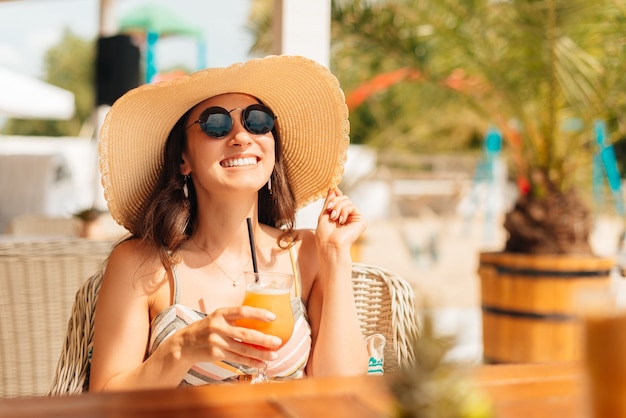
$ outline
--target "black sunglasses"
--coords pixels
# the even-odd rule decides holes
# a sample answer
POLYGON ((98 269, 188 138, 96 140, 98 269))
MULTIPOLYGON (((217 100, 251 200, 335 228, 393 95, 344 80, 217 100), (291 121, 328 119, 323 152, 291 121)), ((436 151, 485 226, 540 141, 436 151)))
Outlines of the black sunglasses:
MULTIPOLYGON (((185 130, 197 123, 205 134, 213 138, 222 138, 229 134, 233 125, 233 120, 230 113, 239 108, 228 110, 221 107, 216 106, 208 108, 202 112, 198 119, 185 128, 185 130)), ((242 110, 242 124, 247 131, 255 135, 266 134, 274 128, 275 115, 267 106, 260 104, 253 104, 242 110)))

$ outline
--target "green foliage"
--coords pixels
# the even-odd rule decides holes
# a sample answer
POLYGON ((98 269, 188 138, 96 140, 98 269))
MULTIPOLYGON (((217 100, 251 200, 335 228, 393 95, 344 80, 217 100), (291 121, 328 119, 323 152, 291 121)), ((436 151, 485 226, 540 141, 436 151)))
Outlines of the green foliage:
POLYGON ((247 28, 253 35, 254 41, 250 51, 251 55, 255 55, 264 56, 273 53, 273 23, 272 16, 274 0, 254 0, 251 4, 250 14, 248 20, 247 28))
POLYGON ((335 0, 332 9, 332 51, 331 66, 349 96, 351 92, 376 75, 402 68, 414 69, 419 76, 401 82, 375 94, 351 113, 352 141, 359 143, 365 143, 387 151, 421 153, 457 152, 475 148, 477 136, 482 136, 489 124, 489 120, 476 111, 472 103, 440 85, 441 78, 449 76, 449 72, 442 72, 433 64, 441 59, 431 41, 432 27, 423 21, 415 2, 393 1, 345 1, 335 0), (363 113, 377 115, 375 122, 365 121, 359 116, 363 113))
MULTIPOLYGON (((472 134, 494 123, 503 131, 514 168, 519 175, 532 180, 531 173, 536 170, 544 172, 552 183, 564 187, 580 183, 580 167, 590 168, 594 147, 591 126, 596 118, 611 122, 613 138, 624 135, 624 107, 626 98, 622 73, 625 40, 626 3, 622 0, 426 0, 417 2, 412 0, 335 0, 333 4, 333 68, 348 92, 380 73, 399 68, 410 68, 419 71, 420 78, 405 81, 393 88, 371 96, 364 104, 370 111, 356 110, 351 118, 355 133, 361 142, 386 144, 400 138, 402 143, 413 144, 413 151, 429 151, 426 144, 406 137, 432 137, 439 131, 458 132, 454 124, 473 128, 464 130, 467 145, 472 134), (573 119, 583 127, 575 132, 562 129, 573 119), (359 120, 361 114, 377 114, 376 122, 359 120), (408 118, 414 125, 432 129, 405 129, 408 118)), ((459 141, 448 135, 438 140, 458 149, 459 141)))
POLYGON ((74 93, 76 110, 74 117, 66 121, 9 119, 3 127, 1 133, 9 135, 60 136, 77 136, 84 122, 90 117, 94 107, 93 66, 95 54, 95 46, 93 42, 84 40, 73 34, 66 28, 60 42, 47 51, 44 61, 46 75, 44 81, 70 91, 74 93))

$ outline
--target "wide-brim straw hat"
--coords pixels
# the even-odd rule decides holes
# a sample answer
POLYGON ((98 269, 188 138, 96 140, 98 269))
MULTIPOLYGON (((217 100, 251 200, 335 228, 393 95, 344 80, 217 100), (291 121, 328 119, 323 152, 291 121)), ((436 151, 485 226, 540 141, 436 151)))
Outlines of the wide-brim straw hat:
POLYGON ((143 85, 128 92, 116 101, 107 114, 100 132, 99 149, 99 163, 105 199, 113 218, 131 232, 142 206, 152 190, 162 168, 165 143, 173 126, 189 109, 208 98, 225 93, 244 93, 254 96, 273 110, 277 117, 276 126, 282 145, 285 164, 298 209, 324 196, 330 188, 338 185, 343 174, 349 142, 348 110, 343 93, 336 78, 326 67, 306 57, 281 55, 249 60, 223 68, 210 68, 173 80, 143 85))

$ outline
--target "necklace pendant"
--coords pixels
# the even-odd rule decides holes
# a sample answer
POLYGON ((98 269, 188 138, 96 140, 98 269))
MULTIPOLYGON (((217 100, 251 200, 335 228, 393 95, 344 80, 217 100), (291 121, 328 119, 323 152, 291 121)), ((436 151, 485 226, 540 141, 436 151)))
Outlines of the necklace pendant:
POLYGON ((237 282, 233 282, 232 284, 234 288, 235 287, 237 286, 237 282))

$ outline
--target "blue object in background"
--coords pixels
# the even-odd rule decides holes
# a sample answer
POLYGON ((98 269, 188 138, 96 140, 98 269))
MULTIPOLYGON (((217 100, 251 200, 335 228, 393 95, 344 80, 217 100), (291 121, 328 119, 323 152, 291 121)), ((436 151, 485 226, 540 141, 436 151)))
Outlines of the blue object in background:
POLYGON ((612 195, 617 213, 622 217, 625 213, 624 203, 622 191, 621 179, 613 146, 606 143, 606 124, 602 121, 596 121, 594 124, 594 131, 599 150, 594 156, 593 161, 593 169, 592 173, 594 198, 600 205, 603 201, 602 187, 604 182, 604 178, 606 178, 612 195))
POLYGON ((206 60, 206 43, 203 38, 198 38, 197 43, 196 41, 197 49, 197 59, 196 68, 197 70, 201 70, 207 67, 206 60))
POLYGON ((153 77, 157 74, 156 55, 156 44, 159 38, 159 34, 153 31, 148 31, 146 35, 146 83, 150 83, 153 77))
POLYGON ((474 176, 472 189, 470 197, 470 209, 465 215, 465 230, 469 227, 471 217, 481 205, 481 200, 484 200, 484 238, 486 246, 494 243, 496 228, 496 201, 494 194, 503 193, 503 190, 499 189, 495 173, 496 169, 496 162, 501 154, 502 146, 502 134, 496 127, 490 127, 486 133, 483 142, 483 154, 478 162, 474 176))

